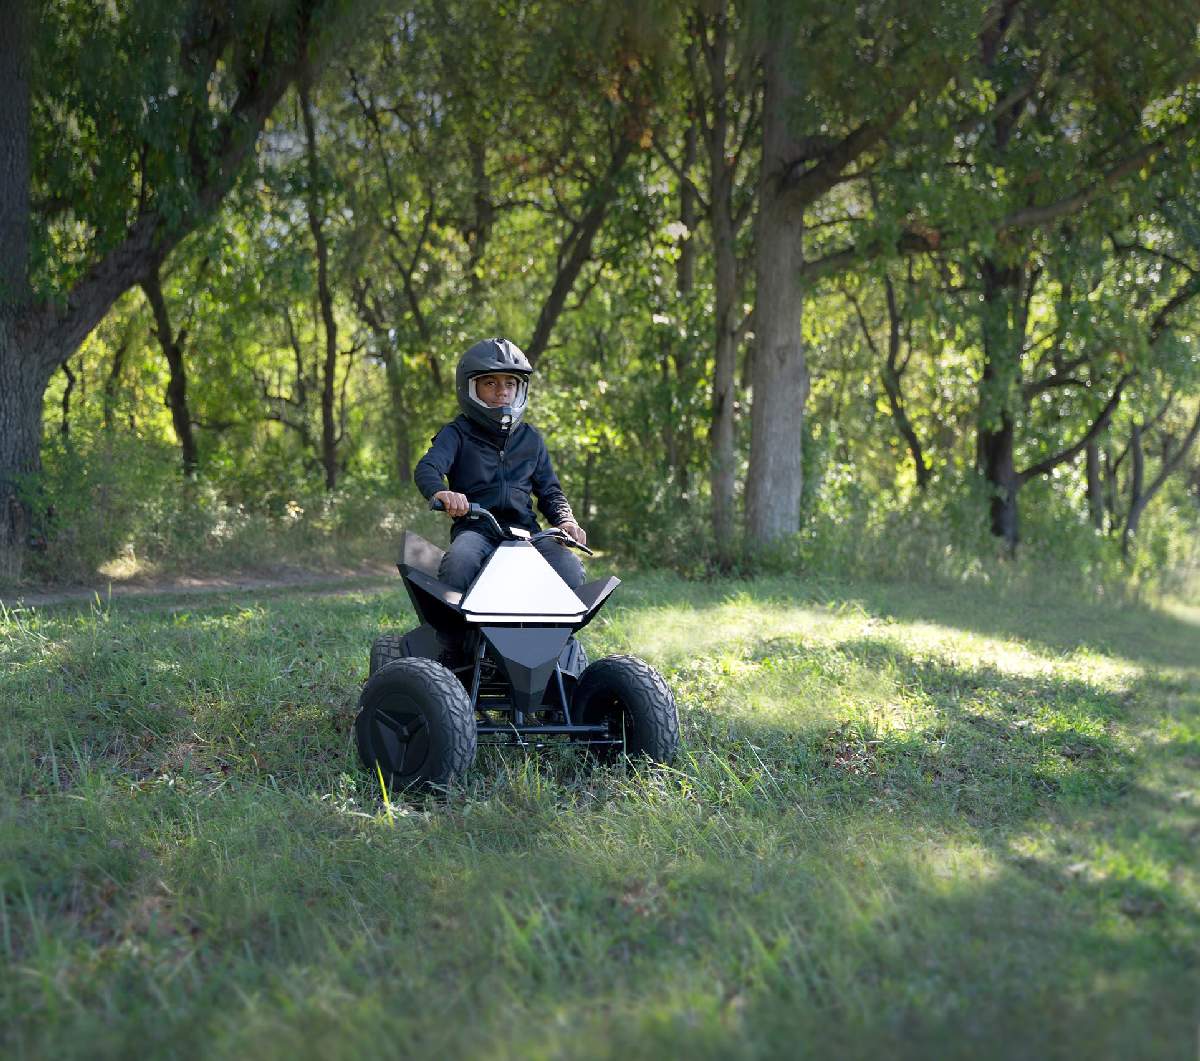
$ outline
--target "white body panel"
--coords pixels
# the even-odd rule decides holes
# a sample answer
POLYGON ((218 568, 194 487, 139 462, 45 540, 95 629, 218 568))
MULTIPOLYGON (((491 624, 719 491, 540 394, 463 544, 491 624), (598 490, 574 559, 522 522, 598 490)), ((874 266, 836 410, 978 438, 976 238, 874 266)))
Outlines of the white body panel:
POLYGON ((461 603, 465 618, 474 622, 486 621, 490 622, 571 621, 582 617, 586 611, 584 604, 559 576, 531 543, 506 543, 497 549, 461 603))

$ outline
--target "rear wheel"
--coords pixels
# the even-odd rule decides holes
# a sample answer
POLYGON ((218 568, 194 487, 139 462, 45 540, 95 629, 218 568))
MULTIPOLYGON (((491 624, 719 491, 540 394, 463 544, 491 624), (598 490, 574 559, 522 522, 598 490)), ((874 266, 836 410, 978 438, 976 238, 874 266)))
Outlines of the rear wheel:
POLYGON ((373 675, 380 669, 393 661, 405 658, 407 654, 404 649, 402 636, 393 634, 385 634, 376 638, 371 647, 369 665, 369 675, 373 675))
POLYGON ((390 790, 426 787, 445 787, 462 778, 475 760, 477 742, 476 721, 465 689, 450 671, 433 660, 411 656, 386 664, 368 680, 362 691, 355 729, 360 758, 371 773, 381 772, 390 790))
POLYGON ((677 711, 671 691, 659 673, 642 660, 632 656, 620 655, 605 657, 591 664, 582 674, 572 699, 572 716, 579 724, 605 724, 610 737, 623 743, 594 746, 595 755, 603 761, 611 761, 623 753, 635 759, 644 756, 655 762, 667 764, 673 760, 679 746, 679 727, 677 711))

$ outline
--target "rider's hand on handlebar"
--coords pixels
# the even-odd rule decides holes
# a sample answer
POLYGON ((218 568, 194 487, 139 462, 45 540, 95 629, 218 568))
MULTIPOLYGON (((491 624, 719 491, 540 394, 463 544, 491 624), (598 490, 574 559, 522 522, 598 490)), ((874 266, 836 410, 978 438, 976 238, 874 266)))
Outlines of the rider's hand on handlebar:
POLYGON ((449 517, 459 517, 467 515, 469 508, 469 503, 466 495, 448 490, 435 492, 434 498, 441 501, 449 517))
POLYGON ((586 545, 587 539, 586 533, 582 527, 573 521, 567 521, 558 525, 560 529, 575 541, 581 545, 586 545))

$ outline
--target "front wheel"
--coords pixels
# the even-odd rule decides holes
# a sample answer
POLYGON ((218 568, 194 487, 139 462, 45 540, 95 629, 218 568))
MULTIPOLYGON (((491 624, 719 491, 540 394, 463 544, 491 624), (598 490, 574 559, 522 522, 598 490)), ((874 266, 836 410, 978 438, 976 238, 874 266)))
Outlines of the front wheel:
POLYGON ((610 737, 622 741, 618 744, 595 746, 596 753, 603 761, 612 761, 623 752, 633 758, 644 756, 658 763, 671 763, 678 749, 679 741, 678 715, 672 693, 660 674, 641 659, 626 655, 607 656, 589 665, 581 676, 572 699, 572 717, 581 724, 605 724, 610 737))
POLYGON ((369 678, 363 689, 354 727, 361 761, 373 775, 378 767, 390 790, 449 786, 463 777, 474 761, 477 748, 476 721, 465 689, 450 671, 435 661, 415 656, 388 663, 369 678))

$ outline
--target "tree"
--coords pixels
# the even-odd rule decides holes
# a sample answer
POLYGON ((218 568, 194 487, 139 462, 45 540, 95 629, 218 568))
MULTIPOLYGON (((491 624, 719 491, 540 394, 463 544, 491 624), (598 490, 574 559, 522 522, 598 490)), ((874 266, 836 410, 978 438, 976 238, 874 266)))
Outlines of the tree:
POLYGON ((674 161, 659 138, 659 151, 677 175, 683 193, 699 202, 707 217, 712 240, 713 294, 713 375, 709 436, 710 481, 713 530, 718 567, 730 567, 735 527, 736 485, 735 412, 737 353, 751 321, 742 308, 748 261, 738 241, 757 200, 752 180, 761 130, 761 90, 757 56, 744 26, 732 6, 723 4, 711 11, 701 4, 689 13, 687 21, 688 42, 685 54, 694 119, 689 123, 687 136, 694 138, 697 125, 704 152, 705 188, 695 185, 687 160, 674 161))
POLYGON ((790 535, 798 529, 803 481, 801 441, 810 374, 803 342, 803 279, 820 271, 804 257, 806 214, 847 182, 861 180, 905 119, 919 126, 921 113, 914 105, 923 95, 938 92, 965 59, 972 26, 989 24, 973 4, 945 4, 919 9, 887 3, 855 6, 812 4, 763 5, 758 27, 764 73, 764 120, 756 235, 752 433, 746 497, 747 530, 750 541, 759 546, 790 535))
POLYGON ((189 232, 202 224, 226 195, 278 100, 302 69, 315 65, 346 5, 335 0, 297 0, 218 7, 200 1, 170 0, 121 8, 78 1, 36 9, 30 0, 12 0, 6 5, 8 30, 0 55, 0 246, 0 577, 19 575, 29 518, 17 487, 39 469, 43 397, 49 380, 125 290, 141 282, 189 232))
MULTIPOLYGON (((985 361, 981 378, 978 438, 979 469, 993 489, 992 531, 1014 549, 1019 538, 1017 494, 1023 484, 1076 457, 1108 425, 1131 375, 1127 369, 1114 373, 1107 393, 1077 437, 1019 469, 1014 455, 1019 404, 1064 386, 1072 368, 1103 351, 1085 350, 1070 357, 1056 337, 1047 370, 1031 381, 1023 364, 1037 346, 1028 341, 1029 305, 1046 267, 1039 262, 1034 237, 1038 228, 1056 227, 1129 181, 1164 154, 1164 148, 1180 134, 1168 124, 1147 127, 1142 117, 1157 99, 1174 91, 1189 74, 1176 63, 1151 58, 1165 43, 1181 44, 1188 40, 1177 21, 1169 18, 1114 26, 1065 5, 1048 14, 1012 4, 1008 17, 1018 22, 1005 52, 989 41, 981 56, 982 70, 1003 102, 982 126, 988 133, 976 144, 980 162, 989 169, 1006 171, 1008 213, 997 227, 997 242, 981 250, 976 268, 983 292, 981 327, 985 361), (1054 135, 1079 122, 1087 114, 1085 135, 1054 135), (1082 162, 1088 175, 1080 187, 1071 171, 1082 162), (1099 177, 1095 173, 1095 159, 1106 159, 1099 177)), ((1065 309, 1070 303, 1071 285, 1068 279, 1059 302, 1065 309)))
MULTIPOLYGON (((990 527, 1012 550, 1019 538, 1017 496, 1023 485, 1070 462, 1106 429, 1132 376, 1117 354, 1131 355, 1120 327, 1132 303, 1127 290, 1097 324, 1091 299, 1111 250, 1102 235, 1153 206, 1156 187, 1146 175, 1171 169, 1169 199, 1186 189, 1183 164, 1196 130, 1196 99, 1187 87, 1197 74, 1194 13, 1166 4, 1149 5, 1132 18, 1111 19, 1103 8, 1063 2, 1050 6, 1007 0, 990 7, 973 56, 946 90, 926 103, 920 121, 901 123, 888 135, 888 155, 877 160, 871 186, 880 185, 879 201, 847 220, 840 235, 850 245, 825 251, 803 265, 803 273, 828 274, 854 262, 898 252, 934 255, 974 332, 979 350, 975 430, 977 469, 992 491, 990 527), (1040 419, 1051 430, 1024 430, 1040 419)), ((1145 351, 1148 332, 1143 331, 1134 349, 1145 351)))
POLYGON ((1179 472, 1200 435, 1200 408, 1189 419, 1185 412, 1174 431, 1168 414, 1176 411, 1172 395, 1149 423, 1137 421, 1131 425, 1128 449, 1131 466, 1128 489, 1128 504, 1121 526, 1121 551, 1128 561, 1132 553, 1142 518, 1148 506, 1161 491, 1171 476, 1179 472), (1157 448, 1158 464, 1157 472, 1151 477, 1146 474, 1146 437, 1156 428, 1160 437, 1157 448))
POLYGON ((408 370, 413 365, 427 366, 435 390, 442 390, 442 362, 481 334, 504 332, 517 338, 535 366, 551 348, 562 316, 579 310, 595 286, 602 257, 621 254, 604 231, 632 180, 632 160, 644 150, 647 101, 641 63, 621 24, 605 29, 607 6, 568 4, 540 8, 534 29, 515 16, 473 4, 415 4, 399 16, 377 18, 373 45, 344 76, 355 109, 342 120, 347 136, 361 148, 341 170, 355 216, 362 265, 350 282, 355 310, 370 337, 371 355, 383 364, 391 404, 397 468, 410 468, 418 407, 440 396, 419 394, 427 381, 408 370), (467 68, 460 62, 464 51, 477 57, 467 68))
POLYGON ((1170 200, 1161 212, 1139 219, 1139 223, 1111 239, 1114 253, 1110 271, 1121 274, 1138 293, 1130 315, 1144 339, 1131 376, 1124 418, 1096 439, 1088 440, 1087 483, 1090 516, 1095 527, 1119 536, 1122 556, 1132 562, 1141 521, 1149 506, 1173 477, 1182 472, 1200 434, 1200 409, 1192 410, 1200 385, 1200 366, 1193 351, 1200 299, 1200 234, 1195 227, 1195 207, 1182 196, 1170 200), (1124 434, 1126 441, 1119 453, 1114 452, 1114 439, 1124 434))
MULTIPOLYGON (((852 290, 846 294, 852 305, 863 336, 879 368, 880 379, 894 424, 910 455, 918 489, 923 491, 929 483, 931 472, 923 444, 914 425, 903 391, 903 380, 915 351, 913 340, 913 307, 902 305, 896 294, 896 285, 885 267, 882 279, 886 311, 886 340, 883 353, 875 339, 861 301, 852 290)), ((915 286, 911 259, 908 266, 905 290, 911 299, 915 286)))

